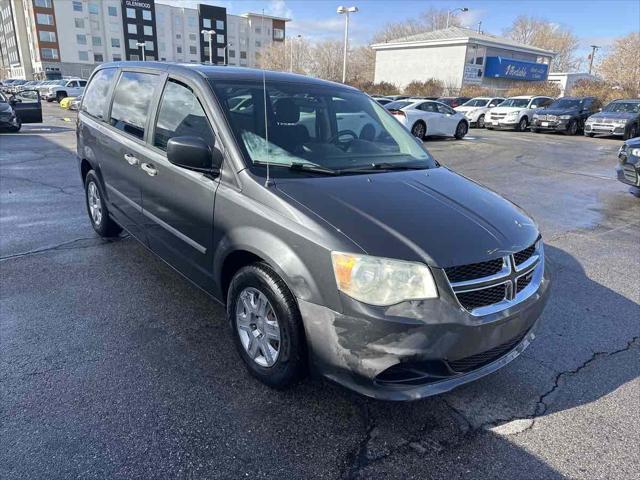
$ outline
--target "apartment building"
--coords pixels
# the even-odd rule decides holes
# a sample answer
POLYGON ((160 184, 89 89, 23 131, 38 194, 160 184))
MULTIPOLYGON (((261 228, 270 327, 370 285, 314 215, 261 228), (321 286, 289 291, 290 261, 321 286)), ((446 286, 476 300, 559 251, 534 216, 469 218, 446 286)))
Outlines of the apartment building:
POLYGON ((229 64, 252 67, 257 65, 261 50, 275 42, 285 42, 286 23, 289 19, 251 13, 236 15, 228 14, 226 8, 207 4, 200 4, 195 8, 180 7, 178 3, 166 4, 152 0, 0 0, 0 78, 14 77, 35 78, 59 78, 63 76, 88 77, 97 64, 109 61, 132 60, 151 60, 199 63, 229 64), (25 39, 21 42, 17 41, 20 36, 25 39))

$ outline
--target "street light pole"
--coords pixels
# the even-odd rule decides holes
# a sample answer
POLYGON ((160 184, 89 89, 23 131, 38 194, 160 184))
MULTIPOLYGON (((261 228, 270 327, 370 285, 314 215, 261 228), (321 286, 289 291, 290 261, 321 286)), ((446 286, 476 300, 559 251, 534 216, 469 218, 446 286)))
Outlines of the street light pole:
POLYGON ((461 7, 453 9, 447 11, 447 19, 446 28, 449 28, 450 22, 450 18, 452 13, 454 13, 458 11, 465 12, 469 11, 470 10, 466 7, 461 7))
POLYGON ((592 51, 592 53, 590 57, 589 74, 590 76, 592 72, 593 63, 596 51, 600 48, 600 47, 596 45, 591 45, 592 51))
POLYGON ((228 57, 229 59, 228 52, 228 48, 234 45, 230 42, 227 42, 227 43, 224 48, 225 55, 224 58, 224 64, 225 66, 228 65, 228 57))
POLYGON ((144 61, 146 60, 145 49, 145 43, 143 42, 137 42, 136 45, 141 49, 142 57, 142 61, 144 61))
MULTIPOLYGON (((290 72, 293 72, 294 49, 294 37, 291 37, 291 42, 290 61, 290 72)), ((299 33, 296 38, 298 39, 298 43, 300 41, 301 37, 301 36, 299 33)))
POLYGON ((206 35, 208 35, 209 53, 209 60, 211 65, 213 65, 213 54, 212 43, 212 39, 216 32, 215 30, 206 30, 202 29, 201 34, 206 35))
POLYGON ((349 16, 350 13, 354 13, 358 12, 358 7, 353 6, 349 7, 339 6, 337 10, 338 14, 346 14, 345 21, 344 46, 343 63, 343 70, 342 83, 346 83, 346 70, 347 64, 348 42, 349 16))

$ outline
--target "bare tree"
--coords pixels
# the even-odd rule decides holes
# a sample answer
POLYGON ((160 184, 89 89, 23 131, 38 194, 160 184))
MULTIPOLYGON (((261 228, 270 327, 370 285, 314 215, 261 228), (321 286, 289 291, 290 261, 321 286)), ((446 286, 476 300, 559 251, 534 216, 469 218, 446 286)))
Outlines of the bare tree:
MULTIPOLYGON (((387 24, 373 36, 372 43, 380 43, 420 33, 432 31, 446 28, 447 20, 447 10, 431 7, 421 13, 418 19, 411 19, 399 22, 391 22, 387 24)), ((460 20, 456 15, 450 16, 449 26, 461 26, 460 20)))
POLYGON ((521 15, 515 19, 512 25, 507 29, 503 33, 508 37, 519 42, 552 51, 557 53, 551 65, 551 71, 571 72, 578 68, 580 61, 575 58, 575 53, 578 46, 578 39, 570 29, 541 18, 524 15, 521 15))
POLYGON ((258 67, 269 70, 282 71, 292 71, 296 73, 309 74, 311 66, 310 61, 312 48, 309 42, 302 38, 291 38, 284 42, 274 42, 263 50, 258 62, 258 67))
POLYGON ((597 68, 598 73, 609 83, 627 92, 635 97, 640 97, 640 33, 636 32, 617 39, 607 54, 597 68))

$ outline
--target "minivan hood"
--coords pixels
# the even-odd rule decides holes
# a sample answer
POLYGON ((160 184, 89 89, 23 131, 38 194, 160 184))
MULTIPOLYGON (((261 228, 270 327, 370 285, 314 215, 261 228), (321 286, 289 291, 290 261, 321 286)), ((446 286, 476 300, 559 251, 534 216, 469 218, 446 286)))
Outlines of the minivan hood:
POLYGON ((433 266, 446 267, 484 261, 526 248, 538 238, 537 226, 522 210, 493 192, 445 168, 441 167, 428 170, 419 170, 362 175, 348 175, 336 177, 319 177, 276 181, 276 188, 292 201, 303 205, 345 235, 371 255, 426 262, 433 266))

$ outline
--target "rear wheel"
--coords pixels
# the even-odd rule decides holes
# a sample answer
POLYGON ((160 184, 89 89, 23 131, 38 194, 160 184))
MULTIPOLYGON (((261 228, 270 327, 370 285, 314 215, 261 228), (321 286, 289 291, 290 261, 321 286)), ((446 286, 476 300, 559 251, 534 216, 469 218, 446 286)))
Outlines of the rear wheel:
POLYGON ((102 191, 101 183, 93 170, 90 170, 85 179, 85 197, 87 209, 91 223, 95 231, 102 237, 115 237, 122 231, 121 227, 111 219, 106 203, 106 199, 102 191))
POLYGON ((477 128, 485 128, 485 115, 483 114, 479 116, 477 122, 476 121, 477 128))
POLYGON ((637 137, 638 135, 638 125, 634 124, 627 128, 623 137, 624 140, 626 140, 637 137))
POLYGON ((417 121, 413 126, 411 130, 412 135, 422 140, 425 138, 426 134, 426 125, 421 121, 417 121))
POLYGON ((59 104, 62 100, 63 99, 67 97, 67 96, 66 92, 57 92, 56 95, 56 100, 59 104))
POLYGON ((461 139, 467 134, 468 130, 468 126, 466 122, 462 121, 457 125, 454 137, 459 140, 461 139))
POLYGON ((227 315, 232 328, 232 333, 236 347, 249 372, 260 381, 273 388, 281 389, 292 385, 305 375, 307 366, 306 346, 301 317, 295 299, 282 279, 265 263, 257 263, 240 269, 232 279, 227 296, 227 315))
POLYGON ((528 125, 528 121, 527 117, 522 117, 518 123, 516 127, 516 130, 521 132, 526 130, 528 125))

